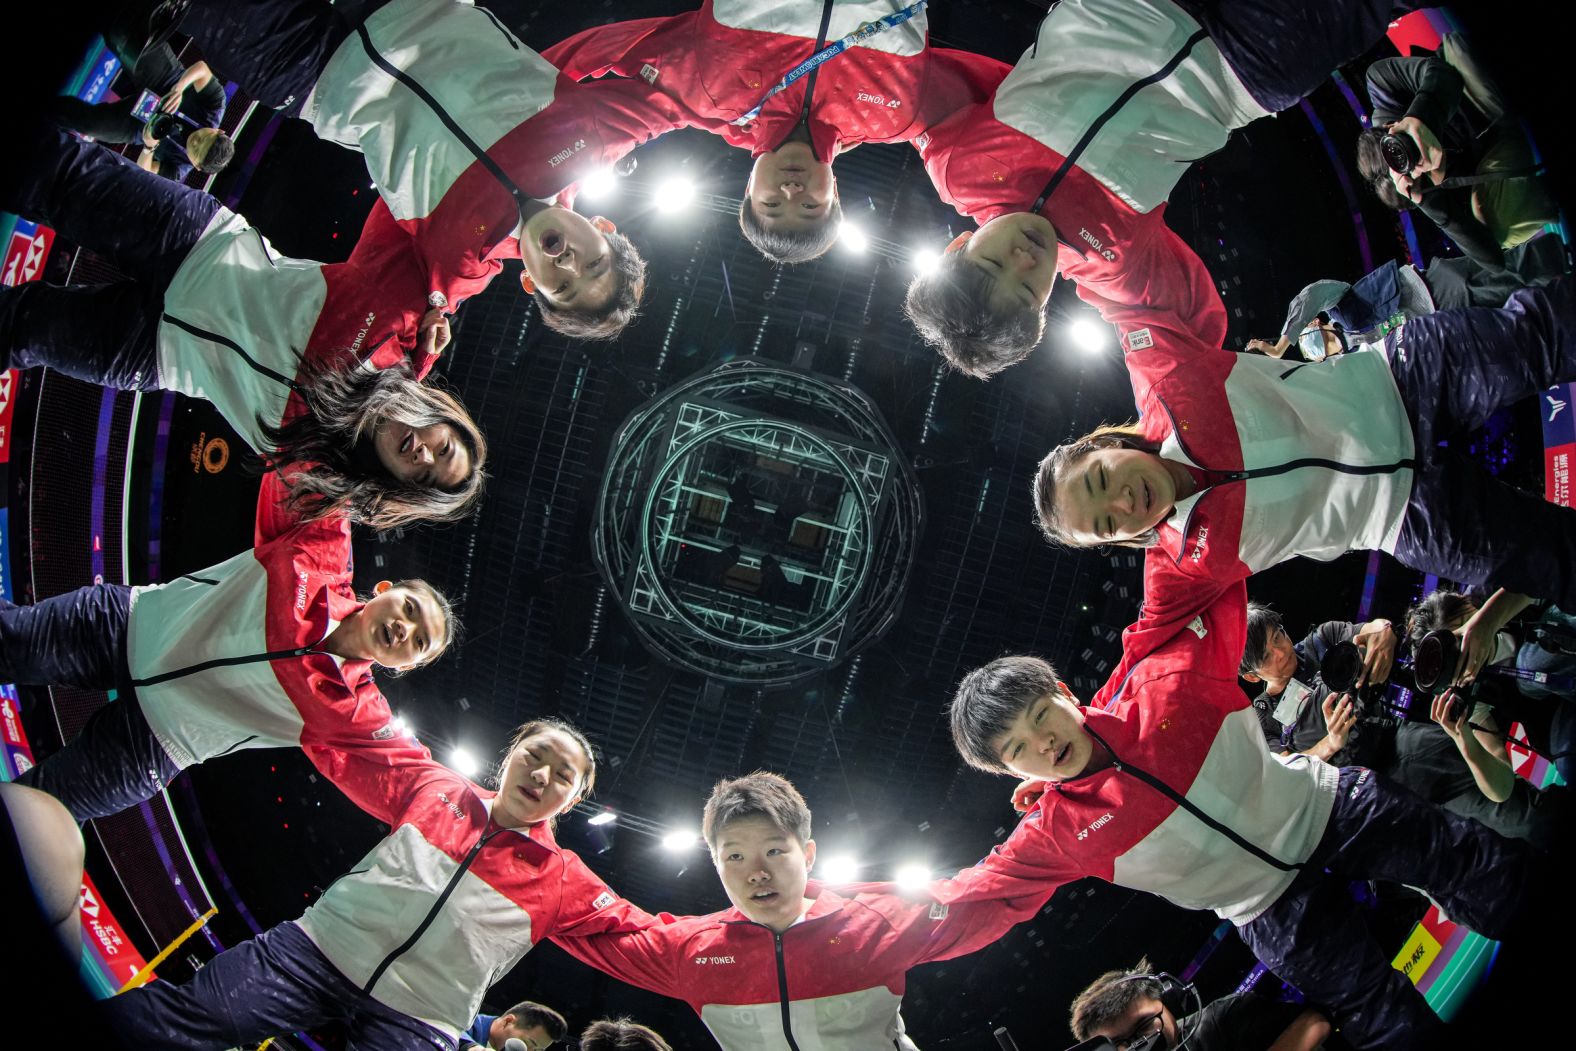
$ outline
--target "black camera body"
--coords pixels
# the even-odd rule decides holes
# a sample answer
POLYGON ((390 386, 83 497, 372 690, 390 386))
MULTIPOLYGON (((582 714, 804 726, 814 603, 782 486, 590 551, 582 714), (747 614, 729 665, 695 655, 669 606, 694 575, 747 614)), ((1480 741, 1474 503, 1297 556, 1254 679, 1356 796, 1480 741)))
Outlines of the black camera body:
POLYGON ((1411 171, 1421 163, 1422 158, 1421 149, 1416 141, 1411 135, 1404 133, 1387 133, 1379 140, 1379 148, 1386 163, 1391 170, 1403 174, 1411 171))

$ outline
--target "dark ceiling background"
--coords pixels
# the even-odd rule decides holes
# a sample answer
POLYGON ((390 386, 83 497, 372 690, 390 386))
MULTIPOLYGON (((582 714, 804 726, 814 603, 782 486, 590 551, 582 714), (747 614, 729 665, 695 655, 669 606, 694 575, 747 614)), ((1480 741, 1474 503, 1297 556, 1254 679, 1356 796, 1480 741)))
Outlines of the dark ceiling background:
MULTIPOLYGON (((679 132, 639 150, 639 167, 613 199, 595 204, 640 244, 652 272, 643 318, 613 344, 573 344, 544 329, 510 271, 459 312, 455 344, 438 369, 480 418, 494 450, 493 480, 481 513, 460 526, 357 539, 359 578, 424 576, 451 594, 467 627, 462 645, 434 667, 385 683, 386 692, 440 759, 453 744, 495 758, 511 727, 535 714, 560 714, 588 730, 603 753, 597 801, 662 825, 698 827, 700 805, 716 779, 762 767, 790 776, 813 805, 820 850, 857 853, 872 879, 919 859, 941 872, 971 863, 1011 828, 1007 781, 964 770, 947 740, 942 707, 963 672, 1001 653, 1027 651, 1049 657, 1085 697, 1102 684, 1140 597, 1136 555, 1060 551, 1043 544, 1032 522, 1027 486, 1036 461, 1061 439, 1133 414, 1130 392, 1114 344, 1092 356, 1066 344, 1060 328, 1085 311, 1065 282, 1055 293, 1047 346, 995 383, 983 384, 944 370, 899 314, 907 263, 839 248, 805 267, 773 268, 741 239, 734 215, 750 158, 701 132, 679 132), (598 482, 615 429, 634 408, 680 380, 746 354, 805 365, 858 386, 876 402, 919 478, 928 515, 903 606, 892 630, 856 658, 806 682, 767 691, 725 685, 657 663, 640 644, 591 562, 590 532, 598 482), (697 179, 704 199, 681 216, 653 207, 648 187, 677 168, 697 179)), ((1351 207, 1309 117, 1295 110, 1239 133, 1224 151, 1194 166, 1174 193, 1168 220, 1211 266, 1231 315, 1231 342, 1274 333, 1289 297, 1310 279, 1362 273, 1351 207)), ((1023 1048, 1067 1045, 1065 1004, 1096 972, 1149 957, 1180 970, 1217 927, 1214 917, 1088 881, 1063 890, 1042 915, 981 955, 916 970, 903 1008, 912 1034, 926 1048, 988 1048, 990 1024, 1009 1024, 1023 1048)), ((206 828, 234 888, 263 927, 291 918, 376 841, 381 830, 317 777, 299 753, 249 753, 193 770, 182 809, 206 828)), ((239 206, 287 254, 342 258, 373 198, 360 160, 291 122, 279 131, 239 206)), ((940 205, 911 149, 866 145, 836 163, 845 212, 893 247, 939 246, 972 224, 940 205)), ((559 836, 625 895, 653 910, 708 911, 727 904, 702 852, 676 856, 626 827, 591 830, 579 814, 564 820, 559 836)), ((549 946, 533 953, 486 998, 497 1009, 529 995, 584 1020, 628 1011, 688 1048, 713 1046, 688 1008, 612 984, 549 946)), ((1331 567, 1286 566, 1257 578, 1255 593, 1276 600, 1294 623, 1354 615, 1367 557, 1347 557, 1331 567)), ((951 0, 930 13, 933 43, 1016 59, 1045 5, 951 0)), ((593 23, 681 11, 686 3, 632 2, 552 5, 494 0, 488 4, 538 48, 593 23)), ((1331 86, 1310 99, 1348 168, 1358 122, 1331 86)), ((1210 996, 1229 990, 1252 962, 1232 936, 1201 977, 1210 996)), ((1366 198, 1358 205, 1377 261, 1405 253, 1392 217, 1366 198)), ((1381 581, 1381 604, 1404 602, 1417 582, 1391 566, 1381 581)), ((170 575, 202 566, 211 538, 165 557, 170 575)), ((229 944, 249 933, 232 914, 215 921, 229 944)))

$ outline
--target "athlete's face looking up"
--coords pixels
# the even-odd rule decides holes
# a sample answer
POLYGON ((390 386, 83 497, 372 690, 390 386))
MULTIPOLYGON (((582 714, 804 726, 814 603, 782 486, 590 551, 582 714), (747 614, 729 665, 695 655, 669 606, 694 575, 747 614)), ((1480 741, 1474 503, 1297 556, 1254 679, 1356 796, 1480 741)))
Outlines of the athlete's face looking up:
POLYGON ((520 239, 520 250, 525 269, 538 291, 558 308, 598 313, 612 300, 615 290, 614 260, 605 236, 592 221, 569 209, 553 206, 534 213, 524 226, 520 239))
POLYGON ((814 227, 826 220, 832 203, 836 197, 836 184, 830 163, 817 160, 809 142, 790 141, 756 157, 746 191, 753 212, 764 227, 775 232, 797 233, 814 227))
POLYGON ((801 844, 797 837, 784 831, 763 817, 746 817, 729 823, 716 836, 713 861, 730 901, 749 919, 780 932, 792 925, 804 913, 806 882, 816 853, 814 840, 801 844))

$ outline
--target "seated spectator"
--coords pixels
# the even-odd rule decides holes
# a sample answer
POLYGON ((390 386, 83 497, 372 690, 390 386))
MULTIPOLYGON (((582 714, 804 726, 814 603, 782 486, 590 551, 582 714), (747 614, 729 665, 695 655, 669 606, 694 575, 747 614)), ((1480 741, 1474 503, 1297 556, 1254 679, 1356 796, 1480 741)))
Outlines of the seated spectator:
POLYGON ((1325 278, 1307 285, 1291 302, 1278 341, 1250 340, 1245 349, 1281 359, 1295 342, 1304 360, 1317 361, 1354 347, 1381 343, 1387 333, 1406 321, 1435 312, 1472 306, 1501 307, 1517 288, 1547 284, 1566 270, 1564 246, 1558 237, 1546 233, 1505 253, 1507 269, 1490 269, 1467 257, 1434 259, 1425 270, 1392 260, 1353 283, 1325 278))
POLYGON ((520 1040, 528 1051, 542 1051, 566 1036, 568 1029, 565 1019, 553 1009, 532 1001, 522 1001, 500 1016, 478 1014, 472 1024, 460 1037, 460 1049, 481 1048, 502 1051, 507 1041, 514 1039, 520 1040))
POLYGON ((581 1035, 579 1043, 580 1051, 672 1051, 670 1045, 656 1032, 645 1026, 621 1019, 617 1020, 601 1020, 591 1023, 581 1035))
POLYGON ((1120 1051, 1153 1034, 1162 1034, 1156 1050, 1170 1051, 1185 1042, 1188 1051, 1315 1051, 1332 1031, 1328 1019, 1317 1009, 1301 1004, 1276 1001, 1250 992, 1230 995, 1201 1006, 1195 990, 1191 1004, 1185 1003, 1187 992, 1192 989, 1168 975, 1155 973, 1147 959, 1141 959, 1131 971, 1107 971, 1077 995, 1072 1004, 1070 1026, 1076 1038, 1083 1041, 1104 1036, 1120 1051), (1188 1005, 1196 1009, 1183 1016, 1188 1005))
POLYGON ((1547 796, 1513 775, 1495 717, 1486 706, 1471 713, 1469 721, 1484 728, 1469 735, 1438 722, 1408 721, 1384 709, 1377 701, 1334 691, 1320 677, 1320 663, 1331 648, 1346 641, 1356 644, 1370 659, 1365 684, 1387 681, 1397 639, 1389 621, 1376 620, 1364 625, 1333 621, 1320 625, 1294 644, 1276 611, 1253 602, 1249 607, 1247 638, 1240 674, 1247 682, 1264 685, 1253 704, 1270 750, 1282 756, 1310 755, 1336 766, 1366 766, 1444 808, 1475 819, 1502 834, 1544 843, 1555 834, 1555 818, 1565 795, 1547 796))
POLYGON ((1430 218, 1467 256, 1488 267, 1505 267, 1503 250, 1525 242, 1558 218, 1558 207, 1539 176, 1533 149, 1516 121, 1506 113, 1498 92, 1476 69, 1457 35, 1451 34, 1434 56, 1389 58, 1375 63, 1368 71, 1367 85, 1372 107, 1372 126, 1360 133, 1357 148, 1359 170, 1382 202, 1397 210, 1417 209, 1430 218), (1418 158, 1412 167, 1397 172, 1386 160, 1381 142, 1387 134, 1405 135, 1414 142, 1418 158))
POLYGON ((57 97, 48 108, 49 114, 62 126, 107 144, 141 143, 143 148, 135 159, 141 167, 171 179, 182 180, 194 169, 210 173, 222 171, 234 157, 234 142, 217 127, 225 111, 227 99, 224 86, 202 60, 184 68, 168 44, 157 44, 140 53, 114 47, 119 37, 110 30, 105 33, 136 90, 116 101, 96 104, 70 96, 57 97), (133 112, 143 90, 158 93, 161 102, 146 122, 133 112))

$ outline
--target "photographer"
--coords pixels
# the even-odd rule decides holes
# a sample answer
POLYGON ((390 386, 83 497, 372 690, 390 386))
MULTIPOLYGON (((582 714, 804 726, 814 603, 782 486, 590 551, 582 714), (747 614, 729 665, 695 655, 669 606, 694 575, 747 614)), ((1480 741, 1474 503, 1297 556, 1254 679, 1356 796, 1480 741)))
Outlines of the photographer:
POLYGON ((107 25, 104 34, 136 90, 114 102, 94 104, 71 96, 55 97, 46 110, 59 125, 106 144, 141 143, 143 148, 134 159, 144 169, 181 182, 195 168, 206 173, 222 171, 234 157, 234 144, 218 127, 228 103, 224 85, 201 60, 184 68, 168 44, 159 43, 138 54, 136 37, 113 25, 107 25), (142 89, 161 96, 155 112, 145 121, 133 114, 142 89))
MULTIPOLYGON (((1482 790, 1478 774, 1449 730, 1433 722, 1410 722, 1385 710, 1377 685, 1388 681, 1398 639, 1388 620, 1378 620, 1362 625, 1345 622, 1324 622, 1294 644, 1276 611, 1251 602, 1241 675, 1247 682, 1264 685, 1253 703, 1271 751, 1281 755, 1307 754, 1339 766, 1364 765, 1432 802, 1482 823, 1504 835, 1541 842, 1553 833, 1553 809, 1532 786, 1511 776, 1508 785, 1489 777, 1501 789, 1491 796, 1482 790), (1339 692, 1326 683, 1320 669, 1328 654, 1343 643, 1356 645, 1363 662, 1352 692, 1339 692)), ((1472 735, 1484 752, 1505 751, 1492 716, 1486 710, 1472 720, 1487 731, 1472 735)), ((1484 771, 1493 774, 1486 759, 1484 771)))
POLYGON ((1476 71, 1458 36, 1452 33, 1435 56, 1392 58, 1373 63, 1367 74, 1367 86, 1372 106, 1372 126, 1358 135, 1358 169, 1382 202, 1398 211, 1416 208, 1435 222, 1465 255, 1495 270, 1506 266, 1503 250, 1528 240, 1558 216, 1558 208, 1539 177, 1532 149, 1516 121, 1506 115, 1496 90, 1476 71))
MULTIPOLYGON (((1515 686, 1515 690, 1488 691, 1495 707, 1505 710, 1508 719, 1522 723, 1532 744, 1547 754, 1567 784, 1576 783, 1576 702, 1568 688, 1570 676, 1576 675, 1576 619, 1553 605, 1543 607, 1537 616, 1512 625, 1529 603, 1525 597, 1498 592, 1481 605, 1473 595, 1443 590, 1433 592, 1408 611, 1406 625, 1409 640, 1414 649, 1430 631, 1450 631, 1462 637, 1461 648, 1467 659, 1474 648, 1480 654, 1478 675, 1480 694, 1491 679, 1515 686), (1565 683, 1552 683, 1542 676, 1566 679, 1565 683), (1491 673, 1496 670, 1513 673, 1503 677, 1491 673)), ((1478 722, 1474 713, 1450 712, 1435 699, 1436 718, 1449 732, 1463 722, 1478 722)), ((1485 768, 1489 781, 1503 779, 1497 764, 1485 768)), ((1452 733, 1465 754, 1471 736, 1452 733)))
POLYGON ((1185 1041, 1187 1051, 1311 1051, 1321 1046, 1331 1031, 1330 1021, 1318 1010, 1303 1004, 1278 1002, 1251 992, 1229 995, 1200 1007, 1197 991, 1166 974, 1155 973, 1146 958, 1130 971, 1107 971, 1077 995, 1071 1006, 1070 1029, 1081 1042, 1104 1037, 1118 1051, 1169 1051, 1185 1041))

